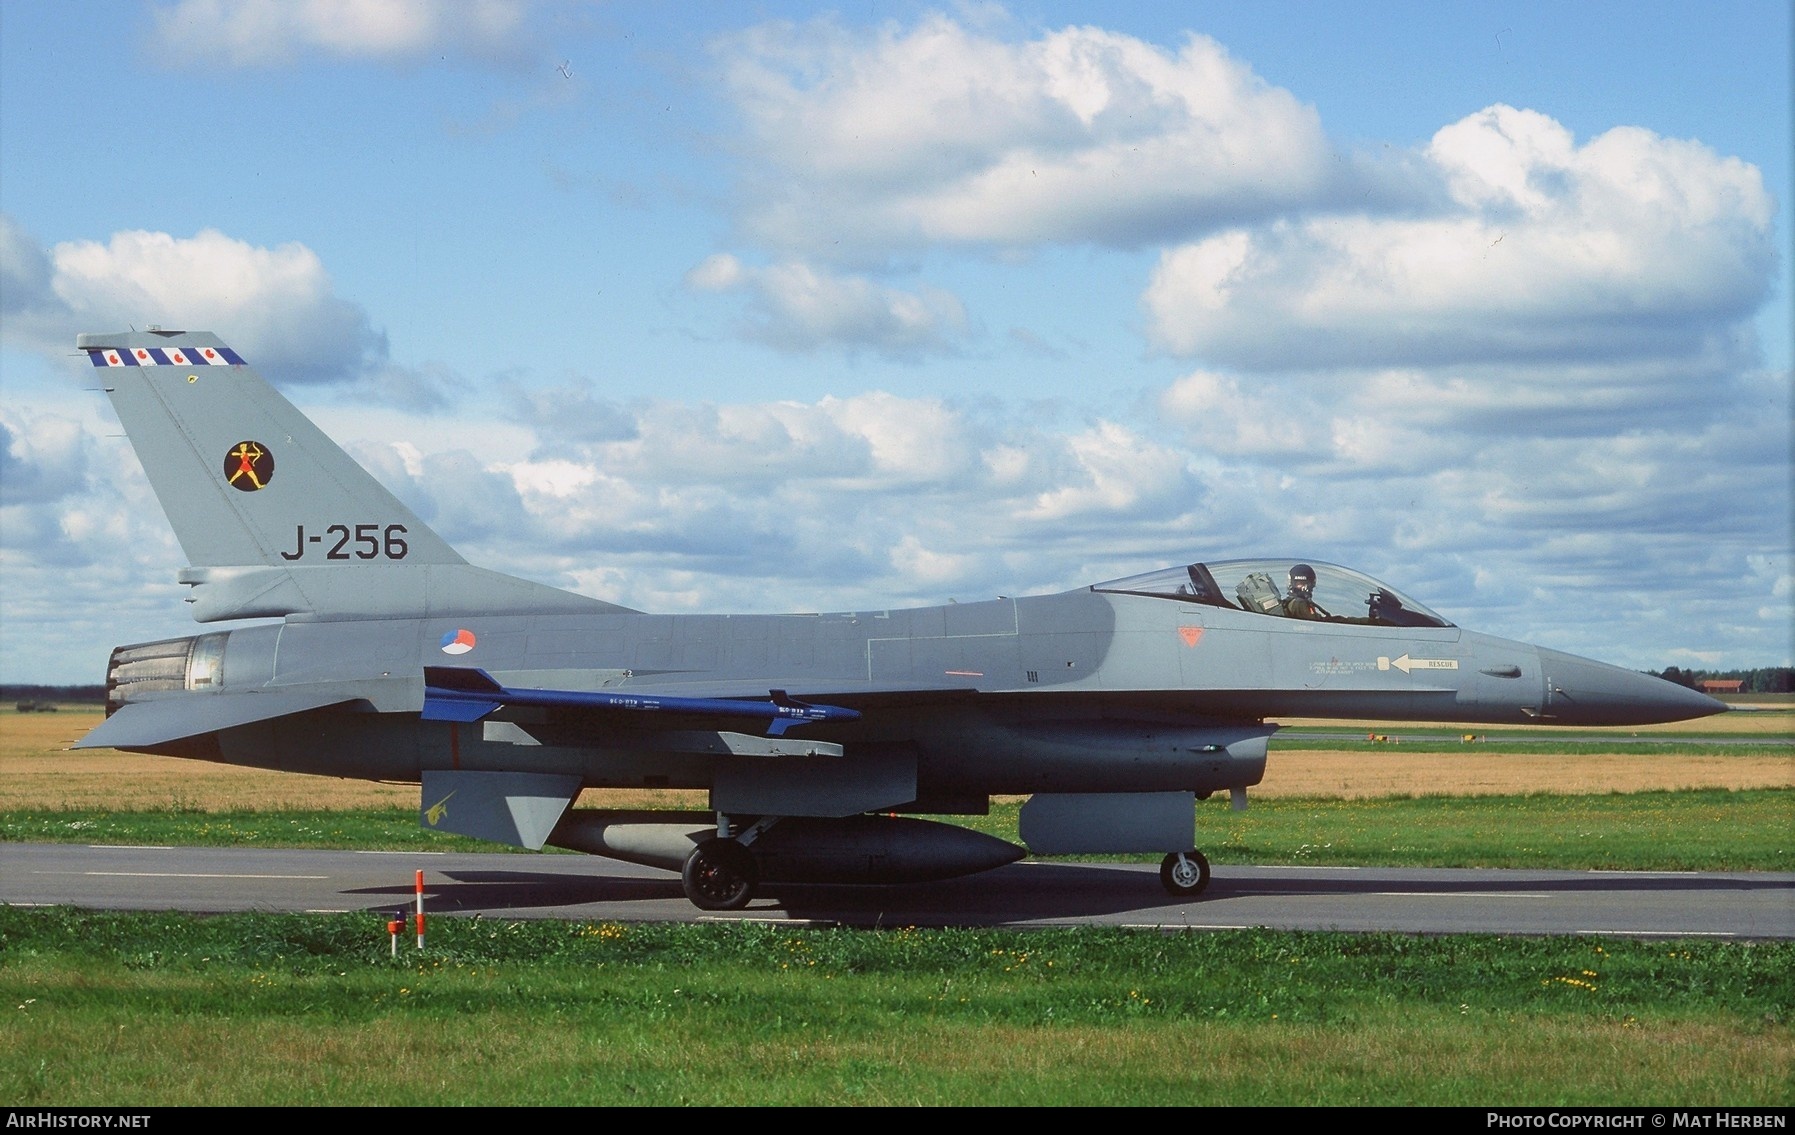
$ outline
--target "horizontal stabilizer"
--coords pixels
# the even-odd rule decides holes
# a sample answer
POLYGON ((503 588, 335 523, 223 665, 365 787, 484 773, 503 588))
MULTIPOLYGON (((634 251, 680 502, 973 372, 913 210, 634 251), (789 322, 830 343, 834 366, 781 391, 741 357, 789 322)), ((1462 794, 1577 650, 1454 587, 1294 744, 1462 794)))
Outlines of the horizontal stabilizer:
POLYGON ((767 699, 701 698, 595 691, 574 691, 504 687, 483 669, 460 667, 425 667, 425 695, 422 719, 468 723, 478 721, 504 707, 517 706, 653 713, 768 721, 767 735, 779 736, 793 726, 816 722, 842 722, 859 720, 860 712, 845 707, 809 704, 791 697, 782 690, 770 690, 767 699))
POLYGON ((287 692, 257 692, 184 695, 125 704, 73 746, 77 749, 102 748, 143 749, 274 718, 362 700, 345 696, 341 691, 298 690, 287 692))

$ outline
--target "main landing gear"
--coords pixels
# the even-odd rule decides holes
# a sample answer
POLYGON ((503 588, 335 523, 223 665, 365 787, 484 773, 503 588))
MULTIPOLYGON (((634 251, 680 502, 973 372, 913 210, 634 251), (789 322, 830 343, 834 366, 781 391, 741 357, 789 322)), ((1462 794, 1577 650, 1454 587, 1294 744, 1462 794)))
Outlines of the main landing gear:
POLYGON ((730 911, 742 909, 752 900, 758 881, 758 871, 752 852, 739 841, 728 838, 710 838, 698 844, 686 858, 681 872, 683 888, 690 902, 701 910, 730 911))
POLYGON ((1165 890, 1174 896, 1182 898, 1195 896, 1205 890, 1211 878, 1210 864, 1200 851, 1193 849, 1188 851, 1168 854, 1161 863, 1160 878, 1165 890))
POLYGON ((744 826, 728 815, 717 813, 717 835, 697 843, 684 861, 681 872, 683 888, 688 900, 701 910, 732 911, 746 907, 753 898, 760 881, 759 861, 749 847, 782 819, 778 816, 760 816, 744 826))

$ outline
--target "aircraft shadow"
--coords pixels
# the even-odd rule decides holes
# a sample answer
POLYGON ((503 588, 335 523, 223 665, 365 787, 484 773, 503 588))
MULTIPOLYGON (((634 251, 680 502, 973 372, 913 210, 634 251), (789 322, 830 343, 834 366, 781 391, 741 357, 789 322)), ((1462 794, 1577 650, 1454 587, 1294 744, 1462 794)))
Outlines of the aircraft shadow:
MULTIPOLYGON (((791 885, 767 886, 764 894, 791 917, 861 926, 993 926, 1032 921, 1069 921, 1157 911, 1178 903, 1162 889, 1155 871, 1036 863, 1003 868, 980 875, 933 883, 866 886, 791 885)), ((767 900, 759 899, 749 907, 750 915, 767 900)), ((1207 893, 1185 903, 1201 902, 1210 897, 1207 893)))

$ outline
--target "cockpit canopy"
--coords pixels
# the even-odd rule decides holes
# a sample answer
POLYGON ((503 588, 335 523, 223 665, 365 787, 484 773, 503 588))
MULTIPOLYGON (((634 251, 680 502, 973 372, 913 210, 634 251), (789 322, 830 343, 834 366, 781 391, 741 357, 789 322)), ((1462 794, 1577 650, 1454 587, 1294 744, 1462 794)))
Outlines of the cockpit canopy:
POLYGON ((1270 560, 1228 560, 1170 568, 1093 585, 1093 591, 1149 595, 1282 617, 1328 622, 1394 626, 1445 627, 1453 625, 1414 600, 1361 573, 1322 561, 1270 560), (1304 573, 1297 571, 1298 586, 1292 587, 1293 569, 1311 568, 1314 578, 1313 596, 1305 596, 1300 581, 1304 573))

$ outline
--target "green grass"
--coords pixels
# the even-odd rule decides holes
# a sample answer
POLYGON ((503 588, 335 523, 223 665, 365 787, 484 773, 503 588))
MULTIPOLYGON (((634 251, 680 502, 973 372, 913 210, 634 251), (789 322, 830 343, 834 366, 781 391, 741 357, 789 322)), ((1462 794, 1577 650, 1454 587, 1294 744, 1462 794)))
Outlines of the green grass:
POLYGON ((1113 930, 801 930, 752 924, 636 925, 443 919, 431 924, 430 949, 390 958, 384 930, 365 916, 236 915, 209 918, 0 909, 0 1096, 13 1106, 168 1106, 224 1104, 899 1104, 1100 1105, 1104 1104, 1789 1105, 1794 1064, 1795 944, 1226 932, 1171 935, 1113 930))
POLYGON ((1255 802, 1246 814, 1229 812, 1224 803, 1199 808, 1199 843, 1213 862, 1637 870, 1795 870, 1795 790, 1701 791, 1590 795, 1388 798, 1354 801, 1325 798, 1255 802))
MULTIPOLYGON (((1725 870, 1795 870, 1795 790, 1763 789, 1576 795, 1387 798, 1351 801, 1328 798, 1255 800, 1246 812, 1233 812, 1221 796, 1204 803, 1197 810, 1197 843, 1214 863, 1519 867, 1552 869, 1725 870)), ((89 843, 457 850, 503 850, 495 845, 424 831, 410 808, 351 812, 164 812, 118 813, 27 811, 0 814, 0 840, 89 843)), ((944 817, 1013 841, 1016 837, 1018 804, 998 804, 988 817, 944 817)))
POLYGON ((243 811, 162 810, 135 812, 101 812, 78 810, 24 810, 0 813, 0 841, 104 844, 211 846, 248 846, 388 850, 453 850, 504 851, 504 846, 432 831, 421 826, 415 808, 363 810, 243 811))

